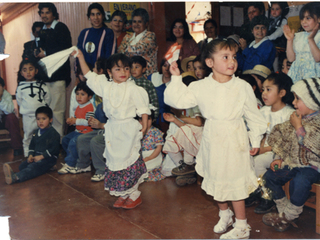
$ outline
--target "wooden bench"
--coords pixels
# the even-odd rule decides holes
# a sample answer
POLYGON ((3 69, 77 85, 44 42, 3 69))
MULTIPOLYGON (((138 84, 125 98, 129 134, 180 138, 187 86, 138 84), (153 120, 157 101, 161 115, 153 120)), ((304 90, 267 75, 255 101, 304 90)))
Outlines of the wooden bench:
MULTIPOLYGON (((310 192, 315 193, 315 195, 311 195, 307 201, 305 202, 305 206, 315 209, 316 213, 316 233, 320 234, 320 182, 316 183, 314 183, 310 192)), ((289 185, 290 181, 284 185, 284 190, 286 194, 286 196, 290 199, 289 189, 289 185)))
POLYGON ((0 142, 7 142, 11 141, 11 139, 9 131, 5 129, 1 129, 0 132, 0 142))

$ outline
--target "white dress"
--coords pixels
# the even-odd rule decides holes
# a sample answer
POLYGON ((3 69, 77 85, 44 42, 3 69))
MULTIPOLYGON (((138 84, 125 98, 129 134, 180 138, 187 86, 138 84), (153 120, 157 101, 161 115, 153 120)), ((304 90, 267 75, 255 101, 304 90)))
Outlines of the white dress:
POLYGON ((125 82, 119 84, 112 81, 108 81, 104 75, 98 75, 92 72, 89 72, 84 76, 88 79, 87 84, 97 95, 102 97, 103 101, 103 109, 108 119, 107 123, 105 125, 105 140, 106 144, 104 154, 105 159, 106 157, 106 166, 112 171, 116 171, 125 169, 129 166, 136 162, 140 154, 142 134, 140 131, 142 127, 138 121, 133 118, 137 115, 146 114, 150 115, 148 94, 143 88, 136 85, 134 81, 130 78, 125 82))
POLYGON ((180 109, 184 109, 193 107, 197 105, 206 121, 204 127, 200 148, 197 157, 196 172, 203 177, 202 188, 208 194, 213 196, 216 201, 234 201, 247 198, 250 192, 254 191, 258 185, 255 175, 250 163, 250 152, 248 133, 251 143, 254 148, 259 148, 262 135, 266 130, 266 123, 258 109, 256 99, 251 86, 246 82, 238 78, 233 76, 231 80, 225 83, 220 83, 214 80, 211 74, 203 80, 192 82, 187 88, 182 82, 181 76, 173 76, 171 82, 165 91, 164 96, 165 102, 172 107, 180 109), (242 115, 246 116, 245 117, 251 132, 247 132, 242 115))

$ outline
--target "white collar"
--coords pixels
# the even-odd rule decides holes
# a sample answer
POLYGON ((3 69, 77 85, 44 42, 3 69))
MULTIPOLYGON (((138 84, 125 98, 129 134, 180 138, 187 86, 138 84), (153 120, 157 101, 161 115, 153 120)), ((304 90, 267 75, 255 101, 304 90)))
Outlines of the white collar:
POLYGON ((258 48, 264 41, 268 40, 268 37, 264 37, 261 41, 256 44, 255 40, 250 43, 249 47, 258 48))
POLYGON ((144 35, 147 31, 147 29, 145 29, 145 30, 136 36, 136 34, 135 32, 129 41, 130 45, 133 46, 131 45, 136 45, 144 35))
MULTIPOLYGON (((57 26, 58 21, 57 20, 53 20, 53 22, 52 22, 50 27, 51 29, 55 29, 56 24, 57 26)), ((46 25, 44 23, 43 29, 48 29, 46 25)))

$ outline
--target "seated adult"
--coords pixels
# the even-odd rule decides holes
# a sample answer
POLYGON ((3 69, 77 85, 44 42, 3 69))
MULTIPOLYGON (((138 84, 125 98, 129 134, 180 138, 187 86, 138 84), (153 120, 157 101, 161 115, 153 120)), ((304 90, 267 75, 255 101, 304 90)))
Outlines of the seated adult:
POLYGON ((179 59, 181 60, 190 56, 196 56, 200 54, 200 50, 199 47, 191 35, 189 31, 188 25, 185 19, 177 19, 172 23, 170 33, 171 35, 169 40, 182 46, 180 50, 179 59))
POLYGON ((157 58, 158 46, 157 46, 155 33, 147 30, 148 25, 149 21, 149 15, 147 11, 142 8, 137 8, 132 13, 132 25, 133 33, 127 33, 122 41, 120 46, 118 48, 118 53, 123 53, 129 57, 136 56, 140 56, 144 57, 147 62, 147 67, 146 71, 144 75, 147 76, 157 71, 157 58))
POLYGON ((159 129, 165 133, 168 129, 169 127, 169 123, 165 121, 163 117, 163 113, 168 112, 170 112, 170 106, 166 105, 164 102, 164 92, 171 79, 171 74, 169 70, 170 65, 166 59, 162 59, 159 72, 154 73, 148 77, 149 81, 150 79, 155 88, 157 93, 159 104, 159 116, 156 120, 156 125, 159 129))
POLYGON ((209 41, 213 40, 218 38, 217 31, 217 24, 215 20, 213 19, 209 19, 205 21, 204 25, 204 29, 206 36, 206 38, 198 43, 199 49, 202 51, 205 47, 205 46, 208 42, 209 41))
POLYGON ((127 18, 126 15, 123 11, 117 10, 112 14, 111 19, 111 23, 110 21, 111 29, 112 29, 117 40, 117 47, 119 47, 125 35, 126 35, 125 26, 127 22, 127 18))
POLYGON ((241 27, 239 32, 238 35, 240 35, 240 41, 239 39, 240 45, 245 45, 245 46, 249 44, 254 40, 254 35, 253 37, 250 25, 250 21, 256 16, 263 15, 265 15, 265 10, 264 3, 262 2, 250 2, 246 5, 245 9, 245 13, 247 14, 245 22, 241 27))
POLYGON ((116 47, 116 39, 112 30, 107 27, 104 23, 105 19, 105 12, 103 8, 100 4, 96 3, 92 3, 88 8, 87 12, 87 16, 91 23, 92 27, 82 30, 78 38, 77 46, 82 52, 84 56, 85 60, 90 66, 95 66, 96 59, 100 57, 107 58, 115 53, 116 47))
POLYGON ((38 61, 39 59, 35 57, 38 53, 40 50, 40 42, 39 33, 42 28, 44 24, 43 22, 34 22, 32 26, 32 32, 35 39, 27 42, 24 45, 24 49, 22 57, 23 60, 27 60, 38 61))
POLYGON ((255 39, 251 42, 249 46, 241 45, 242 53, 237 55, 238 64, 238 68, 244 71, 248 69, 253 69, 257 65, 263 65, 272 70, 273 63, 275 59, 276 50, 272 42, 266 37, 269 21, 264 15, 260 15, 253 18, 251 22, 251 29, 255 39))
POLYGON ((0 77, 0 121, 2 126, 4 125, 5 128, 9 131, 11 139, 11 143, 10 141, 11 146, 14 151, 14 156, 20 155, 23 154, 22 142, 22 138, 20 134, 19 121, 14 112, 14 105, 13 103, 11 94, 7 92, 4 88, 5 84, 4 80, 0 77))

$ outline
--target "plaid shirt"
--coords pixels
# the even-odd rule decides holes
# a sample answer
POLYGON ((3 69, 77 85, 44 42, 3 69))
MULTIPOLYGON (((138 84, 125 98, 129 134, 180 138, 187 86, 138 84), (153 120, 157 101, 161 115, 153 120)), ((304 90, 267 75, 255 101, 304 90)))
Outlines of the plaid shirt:
POLYGON ((152 83, 152 82, 143 77, 137 79, 133 77, 132 77, 137 85, 144 88, 147 92, 149 97, 149 101, 155 108, 156 106, 155 115, 155 119, 157 119, 159 114, 159 106, 158 97, 155 88, 152 83))

